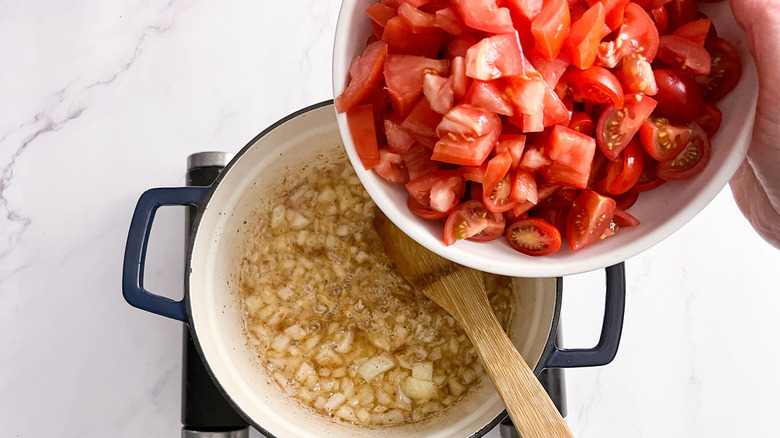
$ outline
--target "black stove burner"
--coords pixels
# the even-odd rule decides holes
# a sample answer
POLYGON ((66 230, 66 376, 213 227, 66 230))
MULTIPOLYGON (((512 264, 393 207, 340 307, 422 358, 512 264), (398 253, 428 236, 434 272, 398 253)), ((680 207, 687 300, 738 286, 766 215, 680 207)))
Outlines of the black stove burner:
MULTIPOLYGON (((181 420, 183 425, 181 438, 249 438, 249 425, 224 398, 204 366, 188 327, 185 324, 183 331, 182 409, 181 420)), ((186 186, 207 186, 212 184, 229 160, 229 155, 223 152, 202 152, 188 156, 186 186)), ((565 394, 565 382, 562 369, 548 369, 540 374, 539 379, 563 417, 567 414, 565 394)), ((520 438, 508 416, 500 425, 501 438, 520 438)), ((186 230, 192 230, 191 225, 197 212, 196 207, 189 207, 189 213, 186 218, 186 230)), ((558 345, 560 345, 560 328, 556 336, 558 345)))
MULTIPOLYGON (((182 407, 181 416, 183 438, 249 438, 249 425, 226 401, 209 375, 197 350, 188 326, 184 325, 183 333, 182 407)), ((228 154, 220 152, 204 152, 188 156, 186 186, 207 186, 213 183, 229 160, 228 154)), ((194 207, 189 207, 189 213, 186 218, 186 230, 192 230, 191 226, 198 209, 194 207)))

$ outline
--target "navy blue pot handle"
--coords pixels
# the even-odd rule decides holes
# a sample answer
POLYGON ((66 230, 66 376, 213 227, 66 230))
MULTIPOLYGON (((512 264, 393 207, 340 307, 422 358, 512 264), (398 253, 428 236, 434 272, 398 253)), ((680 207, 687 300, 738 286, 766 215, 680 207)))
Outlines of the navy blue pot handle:
POLYGON ((600 366, 610 363, 614 358, 617 352, 622 331, 625 305, 625 281, 624 262, 606 268, 606 295, 605 310, 601 334, 598 344, 594 348, 584 349, 560 349, 554 345, 545 362, 545 368, 566 368, 600 366))
POLYGON ((177 188, 159 188, 151 189, 142 194, 137 204, 130 226, 125 252, 123 268, 123 294, 127 302, 137 308, 184 322, 188 322, 183 299, 178 301, 165 297, 153 294, 143 288, 144 269, 146 252, 151 229, 155 214, 159 207, 168 205, 183 206, 191 205, 200 208, 202 202, 208 192, 209 187, 181 187, 177 188))

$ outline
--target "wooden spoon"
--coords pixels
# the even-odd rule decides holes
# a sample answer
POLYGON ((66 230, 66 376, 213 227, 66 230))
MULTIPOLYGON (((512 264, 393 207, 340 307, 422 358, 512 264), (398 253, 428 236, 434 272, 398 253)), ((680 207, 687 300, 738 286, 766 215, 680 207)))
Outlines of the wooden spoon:
POLYGON ((451 314, 463 328, 475 347, 482 362, 502 399, 513 422, 523 438, 556 438, 573 437, 567 425, 543 388, 500 325, 488 302, 482 272, 453 263, 424 248, 396 227, 382 212, 377 209, 374 224, 386 250, 404 277, 415 287, 451 314))

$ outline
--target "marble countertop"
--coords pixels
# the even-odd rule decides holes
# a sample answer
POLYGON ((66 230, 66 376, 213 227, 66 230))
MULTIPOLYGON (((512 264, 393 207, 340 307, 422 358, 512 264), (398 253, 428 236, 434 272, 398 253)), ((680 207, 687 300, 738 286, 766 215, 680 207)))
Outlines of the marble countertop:
MULTIPOLYGON (((151 187, 184 185, 185 157, 202 149, 235 152, 266 127, 295 110, 330 98, 330 55, 339 1, 158 0, 3 2, 0 14, 0 242, 0 437, 172 437, 180 434, 181 324, 130 307, 121 295, 121 264, 130 217, 140 193, 151 187)), ((727 187, 701 214, 670 238, 626 262, 628 292, 624 331, 617 359, 605 368, 567 370, 568 421, 577 438, 771 436, 776 428, 777 395, 780 390, 780 252, 762 241, 739 214, 727 187)), ((179 298, 182 294, 184 208, 161 209, 153 230, 145 286, 179 298)), ((585 347, 596 343, 603 305, 603 272, 594 272, 565 278, 563 321, 566 347, 585 347)))

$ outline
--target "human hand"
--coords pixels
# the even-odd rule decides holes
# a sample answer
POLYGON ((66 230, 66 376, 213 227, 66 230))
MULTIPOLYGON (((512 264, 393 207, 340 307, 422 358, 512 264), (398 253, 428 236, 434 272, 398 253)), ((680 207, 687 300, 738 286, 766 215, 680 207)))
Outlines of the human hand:
POLYGON ((745 32, 750 50, 757 67, 759 83, 759 92, 751 144, 746 158, 730 182, 731 189, 738 207, 761 237, 774 246, 780 249, 780 85, 780 11, 780 0, 729 0, 735 19, 745 32))

